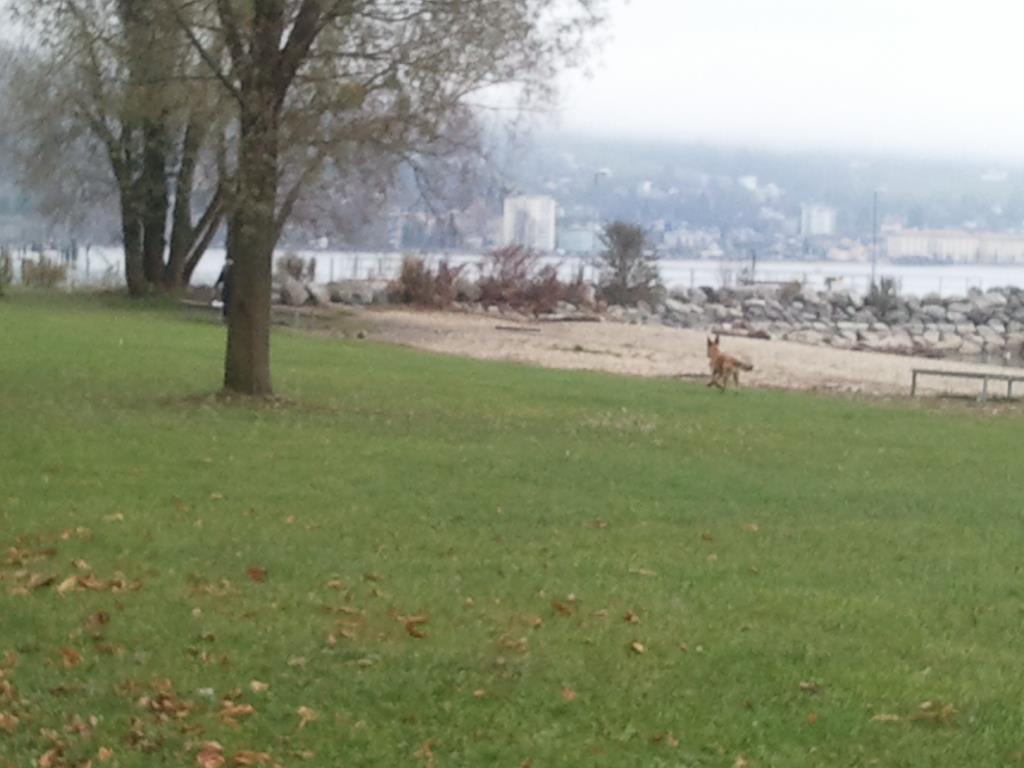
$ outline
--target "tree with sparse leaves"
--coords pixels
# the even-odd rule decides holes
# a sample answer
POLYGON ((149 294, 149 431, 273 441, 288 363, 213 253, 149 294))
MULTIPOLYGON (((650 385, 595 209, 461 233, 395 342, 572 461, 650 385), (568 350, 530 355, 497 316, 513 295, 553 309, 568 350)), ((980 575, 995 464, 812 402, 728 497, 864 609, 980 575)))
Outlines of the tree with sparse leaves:
POLYGON ((200 76, 199 61, 183 32, 170 23, 160 0, 9 0, 9 4, 24 26, 35 33, 35 44, 9 57, 4 75, 5 99, 12 107, 5 117, 4 130, 21 167, 23 182, 38 195, 51 221, 81 219, 92 203, 114 199, 119 208, 126 278, 131 295, 142 295, 157 291, 177 292, 187 285, 196 266, 220 228, 225 214, 224 166, 214 149, 223 149, 220 92, 200 76))
POLYGON ((641 301, 651 302, 657 300, 663 291, 657 264, 657 254, 649 248, 644 230, 639 226, 617 221, 606 225, 600 237, 604 250, 599 254, 598 263, 600 273, 598 289, 600 298, 612 304, 632 306, 641 301))
POLYGON ((259 0, 160 0, 213 78, 228 96, 236 117, 235 179, 229 196, 228 252, 234 263, 233 301, 230 309, 224 383, 227 390, 256 395, 271 394, 270 327, 272 256, 277 241, 304 188, 320 176, 327 165, 341 166, 368 151, 397 158, 414 167, 428 154, 442 155, 472 139, 463 128, 472 123, 473 98, 502 99, 512 87, 523 100, 549 95, 552 78, 562 66, 578 63, 590 33, 602 21, 603 0, 259 0))

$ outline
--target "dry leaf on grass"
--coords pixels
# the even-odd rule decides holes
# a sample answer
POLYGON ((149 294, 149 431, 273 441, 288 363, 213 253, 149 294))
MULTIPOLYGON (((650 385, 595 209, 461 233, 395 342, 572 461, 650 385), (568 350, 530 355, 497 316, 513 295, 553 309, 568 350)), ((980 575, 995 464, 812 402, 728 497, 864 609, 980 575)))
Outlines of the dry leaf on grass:
POLYGON ((705 531, 702 535, 702 539, 705 541, 710 542, 714 540, 713 534, 711 532, 705 531))
POLYGON ((19 718, 6 712, 0 712, 0 730, 12 735, 19 722, 19 718))
POLYGON ((247 570, 247 575, 250 580, 257 583, 262 583, 266 581, 267 577, 267 569, 259 566, 250 566, 247 570))
POLYGON ((79 652, 74 649, 69 647, 61 648, 61 654, 63 666, 67 669, 70 669, 76 667, 82 663, 83 657, 79 652))
POLYGON ((623 619, 628 623, 635 624, 640 622, 640 618, 635 612, 631 611, 627 611, 623 619))
POLYGON ((577 694, 574 690, 569 687, 563 687, 561 691, 561 696, 565 701, 570 702, 576 700, 577 694))
POLYGON ((202 768, 221 768, 226 763, 223 753, 223 747, 218 742, 210 741, 203 744, 195 759, 196 764, 202 768))
POLYGON ((56 591, 62 595, 75 590, 78 588, 78 576, 72 576, 67 578, 59 584, 56 591))
POLYGON ((100 747, 97 752, 97 758, 100 763, 105 763, 110 761, 113 757, 113 752, 111 748, 105 747, 100 747))
POLYGON ((418 628, 429 621, 429 617, 425 614, 413 616, 399 616, 398 620, 403 623, 407 634, 414 638, 421 639, 429 637, 429 634, 418 628))
POLYGON ((637 654, 643 654, 646 652, 646 648, 644 644, 638 641, 633 641, 630 645, 630 649, 637 654))
POLYGON ((50 749, 38 758, 37 763, 38 768, 55 768, 61 759, 63 749, 58 746, 50 749))
POLYGON ((674 737, 672 733, 668 732, 651 738, 652 743, 663 743, 672 748, 678 748, 680 741, 674 737))
POLYGON ((251 681, 249 686, 251 691, 254 693, 261 693, 267 691, 269 687, 269 684, 254 679, 251 681))
POLYGON ((807 716, 806 720, 809 725, 813 725, 816 724, 818 717, 816 713, 812 712, 807 716))
POLYGON ((310 723, 318 719, 317 713, 313 710, 305 706, 298 707, 297 713, 300 717, 299 730, 303 729, 310 723))
POLYGON ((744 530, 752 533, 756 533, 760 530, 760 526, 756 523, 748 523, 743 526, 744 530))
POLYGON ((801 681, 799 684, 799 689, 804 692, 812 694, 816 694, 820 692, 821 688, 819 684, 813 681, 801 681))

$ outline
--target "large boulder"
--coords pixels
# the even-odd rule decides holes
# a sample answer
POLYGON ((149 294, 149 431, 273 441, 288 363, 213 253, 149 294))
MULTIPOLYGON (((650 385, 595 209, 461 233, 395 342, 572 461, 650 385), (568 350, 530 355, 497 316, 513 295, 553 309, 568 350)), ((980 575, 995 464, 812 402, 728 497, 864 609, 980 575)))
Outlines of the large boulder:
POLYGON ((285 274, 279 277, 280 285, 280 299, 282 303, 288 306, 300 306, 305 304, 309 296, 306 286, 302 282, 287 274, 285 274))
POLYGON ((306 288, 309 299, 312 304, 320 306, 325 306, 331 303, 331 298, 329 290, 325 286, 317 284, 306 284, 306 288))

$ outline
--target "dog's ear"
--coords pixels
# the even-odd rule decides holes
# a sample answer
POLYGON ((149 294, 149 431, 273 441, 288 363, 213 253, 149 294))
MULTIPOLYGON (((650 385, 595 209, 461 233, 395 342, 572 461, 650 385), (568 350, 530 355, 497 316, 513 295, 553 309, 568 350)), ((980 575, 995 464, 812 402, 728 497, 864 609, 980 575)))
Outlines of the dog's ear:
POLYGON ((714 339, 714 344, 717 345, 719 344, 720 340, 720 338, 718 334, 717 333, 714 339))
POLYGON ((707 338, 707 346, 709 347, 713 346, 714 343, 710 336, 708 337, 707 338))

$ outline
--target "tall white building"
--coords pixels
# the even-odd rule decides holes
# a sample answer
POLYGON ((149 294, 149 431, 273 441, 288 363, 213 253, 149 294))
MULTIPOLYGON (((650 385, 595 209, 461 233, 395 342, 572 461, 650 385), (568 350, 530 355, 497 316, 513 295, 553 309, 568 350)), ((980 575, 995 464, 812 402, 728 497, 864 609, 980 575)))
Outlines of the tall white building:
POLYGON ((964 263, 1024 264, 1024 234, 1016 233, 973 232, 957 230, 935 230, 907 229, 890 233, 886 239, 887 251, 890 259, 917 259, 941 262, 964 263))
POLYGON ((503 232, 503 245, 519 245, 543 252, 553 252, 556 246, 556 229, 557 207, 556 201, 548 196, 516 196, 506 198, 504 205, 503 232))
POLYGON ((801 234, 805 236, 833 236, 836 231, 836 210, 832 207, 816 204, 802 204, 801 209, 801 234))

